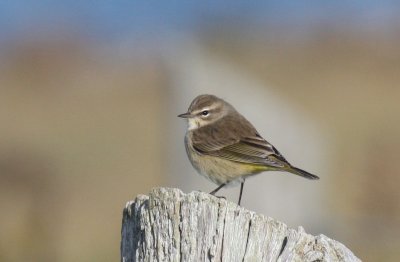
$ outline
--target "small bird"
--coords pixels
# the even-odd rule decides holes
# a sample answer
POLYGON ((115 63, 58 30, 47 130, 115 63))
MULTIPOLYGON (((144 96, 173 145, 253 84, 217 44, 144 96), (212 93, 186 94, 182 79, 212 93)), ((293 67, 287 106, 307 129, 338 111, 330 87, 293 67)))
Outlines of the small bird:
POLYGON ((291 165, 282 155, 278 150, 261 136, 249 121, 246 119, 227 102, 213 95, 204 94, 197 97, 191 103, 187 112, 177 116, 188 120, 188 129, 185 136, 185 145, 187 154, 192 165, 199 173, 219 186, 209 194, 214 195, 223 187, 229 185, 241 184, 238 205, 240 205, 245 179, 250 176, 266 171, 285 171, 310 179, 319 179, 319 177, 291 165))

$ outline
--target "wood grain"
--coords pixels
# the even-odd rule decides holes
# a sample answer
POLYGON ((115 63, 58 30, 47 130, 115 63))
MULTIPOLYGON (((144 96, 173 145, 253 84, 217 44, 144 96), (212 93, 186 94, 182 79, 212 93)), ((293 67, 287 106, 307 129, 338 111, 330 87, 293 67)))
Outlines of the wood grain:
POLYGON ((314 236, 306 233, 302 227, 295 229, 288 228, 285 224, 268 217, 252 212, 224 199, 218 198, 202 192, 192 192, 184 195, 179 189, 157 188, 152 190, 148 196, 140 195, 133 201, 128 202, 123 212, 121 250, 121 262, 144 261, 244 261, 361 261, 347 248, 342 244, 323 235, 314 236))

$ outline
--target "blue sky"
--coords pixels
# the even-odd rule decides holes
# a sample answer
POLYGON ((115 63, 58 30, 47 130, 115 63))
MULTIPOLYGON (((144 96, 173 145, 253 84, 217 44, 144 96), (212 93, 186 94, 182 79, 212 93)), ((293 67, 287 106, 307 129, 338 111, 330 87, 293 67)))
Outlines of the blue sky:
POLYGON ((397 20, 400 9, 400 2, 387 0, 381 1, 336 1, 332 0, 322 1, 311 0, 287 1, 213 1, 209 0, 201 1, 131 1, 126 0, 68 1, 64 0, 54 1, 47 0, 39 1, 23 0, 25 1, 2 0, 0 4, 0 33, 5 37, 36 30, 55 30, 59 27, 64 27, 99 38, 118 38, 122 36, 131 35, 145 31, 156 31, 166 30, 185 31, 195 30, 205 24, 213 22, 227 21, 259 24, 279 24, 296 26, 322 22, 339 23, 366 27, 383 26, 397 20))

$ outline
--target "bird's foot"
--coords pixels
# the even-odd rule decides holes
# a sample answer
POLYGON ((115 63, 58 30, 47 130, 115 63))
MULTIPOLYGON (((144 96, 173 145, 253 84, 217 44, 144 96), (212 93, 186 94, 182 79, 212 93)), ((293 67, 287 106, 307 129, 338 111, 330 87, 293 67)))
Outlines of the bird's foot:
POLYGON ((211 194, 212 195, 217 198, 221 199, 225 199, 226 201, 226 197, 224 196, 219 196, 211 194))
MULTIPOLYGON (((219 196, 215 195, 215 192, 210 192, 209 194, 215 197, 225 199, 226 201, 226 197, 224 196, 219 196)), ((206 192, 199 190, 197 190, 197 191, 197 192, 204 193, 206 192)))

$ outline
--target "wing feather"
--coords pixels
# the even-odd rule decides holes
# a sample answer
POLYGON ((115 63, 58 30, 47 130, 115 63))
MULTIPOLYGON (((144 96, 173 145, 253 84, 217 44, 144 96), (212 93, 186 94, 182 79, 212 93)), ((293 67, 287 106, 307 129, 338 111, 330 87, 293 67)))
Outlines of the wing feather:
POLYGON ((211 125, 206 126, 194 131, 192 134, 192 142, 193 148, 201 154, 210 155, 237 162, 280 168, 290 165, 277 149, 259 135, 255 128, 245 119, 239 115, 242 119, 240 121, 242 125, 238 128, 238 121, 234 118, 230 119, 228 115, 223 122, 217 122, 211 125), (229 132, 223 132, 223 130, 229 130, 229 132))

